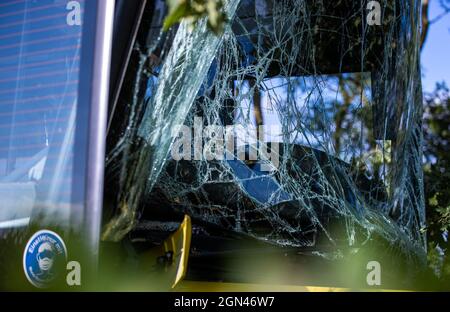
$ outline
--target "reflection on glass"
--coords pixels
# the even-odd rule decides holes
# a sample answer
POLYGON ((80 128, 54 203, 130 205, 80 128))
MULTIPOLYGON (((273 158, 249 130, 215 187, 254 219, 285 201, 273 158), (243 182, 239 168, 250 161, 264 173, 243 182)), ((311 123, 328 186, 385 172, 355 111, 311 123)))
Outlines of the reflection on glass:
POLYGON ((67 219, 71 194, 74 131, 76 112, 80 60, 81 32, 80 14, 82 14, 84 1, 43 0, 39 1, 15 1, 9 0, 0 2, 0 94, 0 197, 3 202, 0 208, 0 228, 25 225, 29 222, 32 209, 39 206, 54 210, 53 215, 67 219))

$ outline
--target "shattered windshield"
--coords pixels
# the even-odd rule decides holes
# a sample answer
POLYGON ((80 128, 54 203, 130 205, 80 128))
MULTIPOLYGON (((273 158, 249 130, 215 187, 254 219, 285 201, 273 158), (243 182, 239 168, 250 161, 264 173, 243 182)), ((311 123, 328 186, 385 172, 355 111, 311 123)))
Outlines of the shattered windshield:
POLYGON ((366 1, 360 1, 248 0, 228 0, 223 7, 229 21, 223 32, 217 35, 208 30, 206 18, 201 20, 193 27, 186 21, 164 33, 161 29, 164 5, 157 1, 152 13, 154 18, 146 31, 146 44, 137 41, 133 52, 138 61, 133 66, 133 86, 122 98, 126 111, 122 129, 116 133, 107 158, 108 179, 114 179, 119 185, 115 200, 115 213, 103 229, 103 240, 119 240, 155 210, 178 211, 194 218, 280 246, 311 247, 322 253, 324 246, 335 246, 326 252, 336 254, 341 248, 362 246, 373 237, 380 237, 409 255, 423 257, 425 248, 423 194, 421 160, 421 95, 418 45, 420 1, 382 1, 383 25, 374 25, 367 20, 366 1))

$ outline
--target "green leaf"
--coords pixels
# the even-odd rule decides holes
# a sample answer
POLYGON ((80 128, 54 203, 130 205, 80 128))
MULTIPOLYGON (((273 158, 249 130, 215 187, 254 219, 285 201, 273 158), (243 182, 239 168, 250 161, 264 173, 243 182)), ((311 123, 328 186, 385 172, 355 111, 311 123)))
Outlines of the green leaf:
POLYGON ((188 20, 191 24, 195 24, 199 19, 206 17, 208 28, 216 34, 223 33, 224 25, 227 19, 226 14, 222 11, 223 5, 223 0, 166 0, 169 10, 168 16, 165 18, 163 26, 164 31, 167 31, 170 27, 184 19, 188 20))
POLYGON ((188 3, 184 0, 169 0, 167 1, 169 8, 169 13, 165 19, 164 22, 163 26, 163 30, 166 31, 175 24, 179 22, 182 18, 186 16, 189 10, 188 9, 188 3))

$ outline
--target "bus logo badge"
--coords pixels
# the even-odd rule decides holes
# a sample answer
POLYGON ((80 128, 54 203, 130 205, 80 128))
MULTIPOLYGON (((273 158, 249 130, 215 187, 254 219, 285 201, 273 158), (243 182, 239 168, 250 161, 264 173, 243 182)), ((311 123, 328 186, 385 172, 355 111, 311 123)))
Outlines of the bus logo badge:
POLYGON ((58 273, 64 270, 67 259, 67 250, 63 240, 59 235, 54 232, 47 230, 42 230, 35 233, 29 240, 24 251, 23 260, 23 266, 25 274, 29 282, 36 287, 41 288, 46 288, 58 277, 58 273))

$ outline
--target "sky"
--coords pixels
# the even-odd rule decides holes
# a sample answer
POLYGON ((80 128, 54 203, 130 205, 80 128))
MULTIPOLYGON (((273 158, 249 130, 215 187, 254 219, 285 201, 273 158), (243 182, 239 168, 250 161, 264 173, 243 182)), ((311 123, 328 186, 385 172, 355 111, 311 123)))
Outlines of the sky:
MULTIPOLYGON (((450 88, 450 14, 447 14, 446 16, 430 26, 428 36, 423 49, 421 57, 422 67, 422 76, 423 90, 426 92, 432 92, 437 82, 445 81, 450 88)), ((438 0, 430 0, 430 10, 429 15, 431 20, 442 13, 438 0)))

